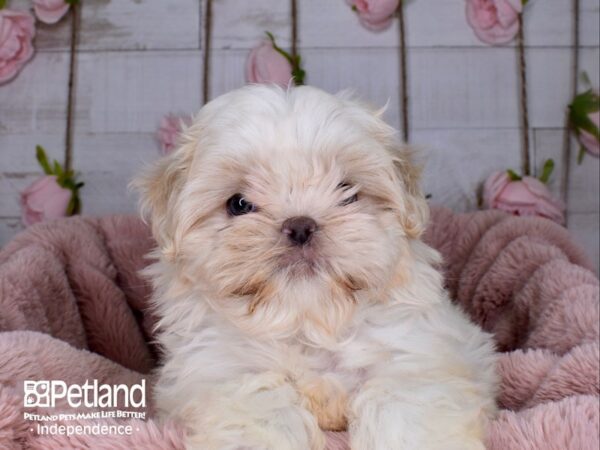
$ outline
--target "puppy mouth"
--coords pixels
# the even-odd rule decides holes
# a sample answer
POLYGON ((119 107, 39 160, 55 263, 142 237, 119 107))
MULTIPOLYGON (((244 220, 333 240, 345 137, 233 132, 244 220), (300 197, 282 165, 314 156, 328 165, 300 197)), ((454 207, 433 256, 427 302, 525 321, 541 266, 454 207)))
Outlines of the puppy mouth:
POLYGON ((306 245, 301 247, 293 247, 288 249, 280 258, 280 265, 281 269, 285 270, 292 275, 311 275, 316 272, 318 264, 318 255, 314 248, 310 245, 306 245))

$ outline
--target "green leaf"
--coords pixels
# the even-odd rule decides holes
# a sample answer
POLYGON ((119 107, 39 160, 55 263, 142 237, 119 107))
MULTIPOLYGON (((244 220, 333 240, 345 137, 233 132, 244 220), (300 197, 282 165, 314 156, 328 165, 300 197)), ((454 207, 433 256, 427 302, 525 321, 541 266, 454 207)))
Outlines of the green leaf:
POLYGON ((58 177, 59 180, 65 177, 61 166, 58 161, 54 160, 54 165, 53 163, 54 171, 53 169, 54 174, 58 177))
POLYGON ((584 147, 582 146, 580 146, 579 152, 577 157, 577 161, 578 165, 581 165, 583 161, 586 151, 584 147))
POLYGON ((292 75, 294 79, 295 85, 299 86, 304 84, 304 80, 306 73, 303 69, 299 68, 297 68, 292 70, 292 75))
POLYGON ((6 7, 7 1, 8 0, 0 0, 0 9, 2 9, 6 7))
POLYGON ((79 0, 64 0, 65 2, 66 3, 70 5, 70 6, 74 6, 78 4, 79 4, 79 0))
POLYGON ((73 179, 69 178, 68 178, 63 175, 64 176, 58 180, 60 180, 59 183, 62 186, 71 190, 74 190, 75 188, 75 184, 73 179))
POLYGON ((571 126, 576 132, 578 134, 583 130, 587 131, 598 139, 600 139, 598 126, 594 124, 589 117, 590 114, 600 110, 600 98, 591 88, 583 93, 576 96, 573 101, 569 106, 569 121, 571 126))
POLYGON ((45 151, 43 147, 37 144, 36 149, 36 158, 43 170, 46 175, 51 175, 54 173, 53 172, 48 161, 45 151))
POLYGON ((553 159, 547 159, 543 167, 542 172, 539 178, 540 181, 546 185, 549 180, 550 176, 554 170, 555 164, 553 159))
POLYGON ((528 0, 522 0, 522 6, 526 6, 526 5, 528 2, 528 0))
POLYGON ((507 173, 511 181, 521 181, 522 179, 523 178, 511 169, 509 169, 508 168, 507 173))

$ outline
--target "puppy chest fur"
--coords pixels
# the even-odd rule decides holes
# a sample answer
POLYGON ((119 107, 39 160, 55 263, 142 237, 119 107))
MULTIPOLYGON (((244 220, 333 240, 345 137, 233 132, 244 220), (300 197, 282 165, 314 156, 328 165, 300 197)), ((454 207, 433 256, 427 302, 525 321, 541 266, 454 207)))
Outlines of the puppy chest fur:
POLYGON ((298 392, 300 402, 316 419, 320 428, 329 431, 342 431, 347 429, 349 400, 352 392, 356 390, 360 382, 358 372, 345 372, 336 367, 333 362, 337 360, 337 355, 328 351, 319 352, 312 349, 307 353, 303 353, 300 346, 293 346, 285 351, 286 358, 282 357, 282 369, 288 371, 290 382, 298 392))
POLYGON ((302 397, 302 403, 316 418, 319 426, 322 430, 333 431, 344 431, 347 427, 347 417, 348 395, 343 388, 333 381, 325 378, 317 378, 306 382, 300 381, 297 385, 299 392, 302 397))

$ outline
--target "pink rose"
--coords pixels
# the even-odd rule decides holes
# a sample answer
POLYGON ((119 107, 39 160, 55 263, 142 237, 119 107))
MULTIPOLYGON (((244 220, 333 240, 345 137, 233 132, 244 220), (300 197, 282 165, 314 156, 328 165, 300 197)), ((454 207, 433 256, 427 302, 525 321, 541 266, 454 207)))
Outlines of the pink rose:
POLYGON ((393 16, 399 5, 400 0, 347 0, 348 3, 354 7, 358 14, 361 24, 366 28, 372 31, 380 31, 389 27, 392 22, 393 16))
POLYGON ((69 8, 69 5, 63 0, 33 0, 34 10, 35 14, 39 20, 47 24, 53 24, 57 22, 65 15, 69 8))
POLYGON ((505 170, 493 174, 485 181, 483 194, 484 204, 487 208, 498 209, 519 216, 539 216, 564 224, 564 206, 562 202, 552 196, 545 184, 535 178, 527 176, 518 181, 513 181, 505 170))
POLYGON ((522 10, 522 0, 467 0, 466 9, 467 21, 472 28, 479 39, 486 43, 494 45, 507 43, 513 39, 519 30, 518 16, 522 10))
MULTIPOLYGON (((580 130, 579 139, 580 144, 591 154, 596 156, 600 156, 600 140, 599 136, 595 136, 589 132, 584 130, 580 130)), ((589 119, 597 126, 595 127, 600 127, 600 111, 596 111, 588 115, 589 119)))
POLYGON ((284 56, 274 49, 272 42, 266 40, 250 51, 246 63, 246 80, 250 83, 274 83, 283 87, 287 86, 292 78, 292 67, 290 63, 284 56))
POLYGON ((163 155, 167 155, 175 149, 180 135, 183 129, 191 124, 191 117, 180 116, 169 114, 161 120, 159 129, 157 133, 157 138, 161 146, 161 152, 163 155))
POLYGON ((32 43, 32 39, 35 35, 34 18, 28 12, 22 11, 14 11, 3 9, 0 12, 0 84, 8 81, 15 76, 32 56, 34 51, 32 43))
POLYGON ((22 220, 24 225, 28 226, 42 221, 48 219, 53 219, 66 216, 68 206, 72 196, 72 191, 66 188, 61 187, 57 182, 57 176, 49 175, 40 178, 32 184, 21 193, 21 198, 22 220))

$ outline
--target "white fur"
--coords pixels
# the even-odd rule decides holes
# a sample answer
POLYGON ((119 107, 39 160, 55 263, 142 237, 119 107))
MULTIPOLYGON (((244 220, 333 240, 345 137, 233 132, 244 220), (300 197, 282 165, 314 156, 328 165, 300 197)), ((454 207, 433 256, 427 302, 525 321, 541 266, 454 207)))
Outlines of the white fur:
POLYGON ((326 443, 320 425, 337 430, 347 424, 353 449, 431 449, 458 450, 481 449, 486 418, 493 414, 496 383, 494 350, 491 338, 474 325, 448 299, 436 266, 440 256, 418 239, 427 221, 427 208, 416 182, 416 172, 407 149, 398 144, 394 131, 379 118, 379 114, 345 96, 332 96, 310 87, 284 91, 275 87, 251 86, 220 97, 202 109, 194 125, 187 130, 178 150, 138 179, 143 209, 150 219, 159 245, 156 262, 147 271, 155 286, 154 302, 159 316, 160 341, 166 354, 155 393, 159 410, 187 425, 189 449, 322 449, 326 443), (314 218, 320 227, 301 262, 287 263, 292 252, 305 251, 289 245, 280 229, 284 219, 302 214, 314 218), (258 212, 231 218, 224 208, 228 198, 239 191, 258 207, 258 212), (341 200, 357 192, 360 200, 341 207, 341 200), (347 191, 338 187, 343 181, 351 184, 347 191))

